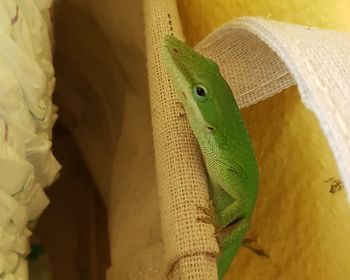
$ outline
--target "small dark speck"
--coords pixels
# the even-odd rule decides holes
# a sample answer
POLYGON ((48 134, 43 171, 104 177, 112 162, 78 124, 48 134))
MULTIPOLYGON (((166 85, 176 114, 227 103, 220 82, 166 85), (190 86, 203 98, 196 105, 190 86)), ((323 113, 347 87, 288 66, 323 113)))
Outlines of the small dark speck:
POLYGON ((18 16, 19 8, 17 4, 16 8, 16 12, 15 16, 11 19, 11 23, 12 25, 16 23, 18 19, 18 16))
POLYGON ((179 52, 177 48, 173 48, 173 50, 172 48, 173 52, 178 53, 179 52))
POLYGON ((339 179, 333 178, 335 177, 330 177, 329 179, 325 180, 326 183, 330 183, 330 187, 329 191, 332 195, 339 191, 341 191, 343 187, 343 184, 341 180, 339 179))
POLYGON ((8 125, 9 124, 5 123, 5 129, 4 138, 5 142, 8 142, 8 125))

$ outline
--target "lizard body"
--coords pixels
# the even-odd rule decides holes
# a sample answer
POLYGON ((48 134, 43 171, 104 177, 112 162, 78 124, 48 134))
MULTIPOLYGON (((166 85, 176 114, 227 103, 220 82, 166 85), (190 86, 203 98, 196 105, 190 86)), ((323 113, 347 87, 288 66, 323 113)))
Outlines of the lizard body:
POLYGON ((163 55, 166 67, 179 99, 183 106, 190 125, 199 144, 206 167, 209 181, 209 194, 214 206, 215 214, 215 225, 220 248, 220 253, 217 260, 218 274, 220 280, 229 267, 241 244, 250 222, 256 199, 258 187, 258 168, 251 141, 230 88, 220 73, 218 65, 214 62, 198 53, 181 41, 171 36, 166 36, 164 40, 163 55))

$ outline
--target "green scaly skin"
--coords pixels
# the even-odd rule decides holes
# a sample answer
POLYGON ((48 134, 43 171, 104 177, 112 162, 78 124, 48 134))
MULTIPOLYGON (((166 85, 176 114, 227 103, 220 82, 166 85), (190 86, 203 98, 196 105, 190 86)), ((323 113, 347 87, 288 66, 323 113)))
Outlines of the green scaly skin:
POLYGON ((184 108, 191 127, 198 142, 205 162, 209 181, 209 193, 215 209, 215 223, 220 249, 220 253, 217 260, 218 276, 221 280, 229 267, 241 244, 250 222, 256 199, 258 188, 258 168, 251 141, 248 134, 235 99, 229 86, 220 73, 218 65, 211 60, 201 55, 181 41, 171 36, 165 36, 163 47, 163 55, 166 67, 179 98, 184 108))

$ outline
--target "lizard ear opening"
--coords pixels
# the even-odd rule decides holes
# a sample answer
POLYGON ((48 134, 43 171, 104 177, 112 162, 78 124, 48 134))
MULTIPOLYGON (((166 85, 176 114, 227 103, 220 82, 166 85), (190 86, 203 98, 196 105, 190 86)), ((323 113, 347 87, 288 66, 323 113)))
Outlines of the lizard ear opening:
POLYGON ((214 127, 210 126, 207 126, 207 130, 210 132, 214 131, 214 127))

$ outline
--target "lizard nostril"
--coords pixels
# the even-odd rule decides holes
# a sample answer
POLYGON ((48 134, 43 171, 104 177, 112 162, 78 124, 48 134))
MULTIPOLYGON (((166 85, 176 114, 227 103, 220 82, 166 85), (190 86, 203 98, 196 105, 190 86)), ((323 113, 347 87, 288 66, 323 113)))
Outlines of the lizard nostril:
POLYGON ((172 48, 173 52, 178 53, 179 52, 177 48, 173 48, 173 50, 172 48))

